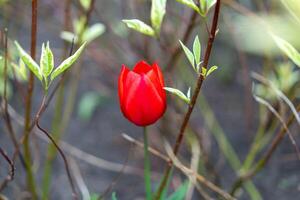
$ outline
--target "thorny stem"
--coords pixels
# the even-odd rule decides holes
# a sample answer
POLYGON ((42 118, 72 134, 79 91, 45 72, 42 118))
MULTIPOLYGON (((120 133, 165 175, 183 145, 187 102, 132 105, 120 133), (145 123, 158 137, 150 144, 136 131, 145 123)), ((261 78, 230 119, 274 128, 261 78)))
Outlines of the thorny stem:
POLYGON ((5 187, 9 181, 13 180, 15 171, 14 164, 14 163, 8 156, 4 150, 0 147, 0 153, 7 162, 9 165, 10 169, 9 173, 5 179, 0 185, 0 191, 2 191, 5 187))
MULTIPOLYGON (((176 142, 174 147, 173 150, 174 155, 177 156, 181 143, 182 143, 186 127, 187 127, 189 120, 195 105, 202 86, 203 82, 205 78, 201 73, 198 77, 196 87, 193 93, 193 95, 187 111, 184 117, 184 119, 180 129, 180 131, 176 139, 176 142)), ((206 70, 208 65, 208 64, 213 44, 216 34, 220 10, 221 2, 222 1, 218 0, 217 1, 214 13, 212 25, 210 32, 209 38, 206 49, 204 59, 203 66, 206 70)), ((161 196, 162 192, 165 187, 171 171, 174 162, 170 162, 171 165, 167 165, 164 175, 163 179, 160 185, 156 195, 155 200, 159 200, 161 196)))
MULTIPOLYGON (((270 159, 276 149, 284 137, 287 132, 287 129, 284 127, 282 127, 279 131, 275 138, 273 140, 270 147, 269 148, 262 158, 258 161, 254 167, 246 173, 242 174, 234 183, 231 190, 230 194, 234 196, 237 190, 242 186, 244 182, 250 179, 257 174, 260 170, 264 168, 267 163, 270 159)), ((287 127, 290 126, 295 119, 295 116, 292 114, 287 121, 287 127)), ((300 110, 300 103, 297 107, 297 112, 299 112, 300 110)))
MULTIPOLYGON (((37 192, 36 190, 36 186, 31 165, 31 160, 30 143, 29 139, 30 131, 30 124, 32 101, 32 97, 34 85, 34 74, 30 71, 29 81, 28 83, 27 94, 25 102, 26 103, 25 108, 24 129, 24 153, 26 166, 27 176, 27 185, 32 195, 32 200, 37 200, 38 198, 37 192)), ((39 0, 32 0, 32 12, 31 33, 31 57, 35 60, 36 49, 37 29, 37 1, 39 0)))
POLYGON ((43 132, 50 140, 58 151, 61 156, 63 159, 65 167, 69 181, 71 186, 73 199, 76 200, 78 199, 78 196, 75 187, 75 185, 72 178, 69 165, 66 157, 62 150, 59 146, 55 141, 51 135, 44 129, 40 126, 39 121, 44 105, 46 102, 46 95, 44 95, 40 108, 37 113, 34 120, 35 122, 35 124, 39 130, 43 132))

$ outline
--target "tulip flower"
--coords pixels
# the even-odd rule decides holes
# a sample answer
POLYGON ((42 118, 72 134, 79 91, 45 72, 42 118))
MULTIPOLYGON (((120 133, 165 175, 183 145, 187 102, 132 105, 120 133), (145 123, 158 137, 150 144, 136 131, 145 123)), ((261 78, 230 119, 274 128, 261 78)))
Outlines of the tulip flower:
POLYGON ((166 107, 166 93, 164 89, 164 81, 162 73, 158 65, 155 62, 152 66, 144 61, 139 61, 135 66, 132 71, 127 67, 123 65, 120 73, 118 85, 120 106, 122 112, 127 119, 133 123, 138 126, 146 126, 154 123, 164 114, 166 107))

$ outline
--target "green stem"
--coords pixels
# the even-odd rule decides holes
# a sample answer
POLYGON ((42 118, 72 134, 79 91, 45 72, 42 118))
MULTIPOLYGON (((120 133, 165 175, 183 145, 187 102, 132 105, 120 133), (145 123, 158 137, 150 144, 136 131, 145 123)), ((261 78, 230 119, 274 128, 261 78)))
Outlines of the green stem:
POLYGON ((151 200, 152 198, 151 184, 150 163, 148 147, 148 140, 146 127, 143 128, 144 144, 144 174, 145 182, 146 198, 147 200, 151 200))

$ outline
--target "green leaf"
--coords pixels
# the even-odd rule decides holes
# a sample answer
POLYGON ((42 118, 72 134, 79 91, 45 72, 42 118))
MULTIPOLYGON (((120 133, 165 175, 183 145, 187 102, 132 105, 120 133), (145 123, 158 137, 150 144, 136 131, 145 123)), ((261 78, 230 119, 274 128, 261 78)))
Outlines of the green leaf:
POLYGON ((93 92, 89 92, 85 94, 84 94, 82 98, 80 100, 78 110, 78 115, 81 119, 86 121, 90 119, 95 111, 97 106, 103 102, 103 98, 97 93, 93 92))
POLYGON ((19 53, 20 57, 22 60, 32 72, 41 82, 43 79, 40 69, 37 63, 32 59, 30 55, 28 55, 25 51, 19 44, 16 40, 15 43, 15 44, 19 53))
POLYGON ((152 26, 158 35, 158 34, 160 31, 161 24, 163 20, 163 18, 166 12, 166 1, 168 0, 152 0, 151 15, 151 22, 152 26))
POLYGON ((208 76, 213 72, 219 68, 217 66, 213 66, 209 68, 206 74, 206 76, 208 76))
POLYGON ((51 75, 51 81, 57 77, 59 75, 68 69, 79 57, 85 47, 87 43, 85 42, 74 54, 65 60, 55 69, 51 75))
POLYGON ((49 42, 47 42, 47 44, 46 48, 43 42, 42 47, 42 51, 40 61, 40 69, 43 76, 44 76, 46 80, 47 78, 51 73, 54 67, 54 61, 53 54, 49 46, 49 42))
POLYGON ((23 61, 21 60, 23 59, 19 59, 19 63, 18 65, 14 63, 11 63, 11 64, 15 71, 18 79, 22 81, 24 81, 28 80, 27 71, 27 69, 23 61))
POLYGON ((188 187, 189 182, 187 181, 185 181, 182 185, 178 187, 176 191, 170 196, 165 200, 184 200, 188 187))
POLYGON ((277 45, 281 50, 282 51, 299 67, 300 67, 300 55, 298 51, 289 43, 281 38, 271 33, 272 36, 274 40, 277 45))
POLYGON ((216 4, 217 0, 207 0, 207 11, 213 6, 216 4))
POLYGON ((199 13, 200 13, 200 11, 198 7, 194 2, 193 0, 175 0, 178 2, 187 6, 191 8, 199 13))
POLYGON ((76 45, 78 41, 78 38, 74 33, 66 31, 62 31, 60 35, 61 38, 66 41, 70 43, 72 43, 74 39, 74 42, 76 45))
POLYGON ((164 87, 165 90, 173 94, 174 94, 184 101, 188 104, 190 103, 190 100, 184 93, 177 89, 169 87, 164 87))
POLYGON ((216 3, 216 0, 200 0, 200 11, 202 16, 206 16, 211 7, 216 3))
POLYGON ((116 193, 117 192, 113 192, 112 194, 112 198, 111 199, 113 200, 117 200, 116 193))
POLYGON ((187 95, 186 95, 189 100, 191 97, 191 88, 190 86, 187 92, 187 95))
POLYGON ((194 60, 195 60, 193 53, 179 40, 180 43, 185 53, 185 54, 193 68, 197 73, 196 69, 194 60))
POLYGON ((200 64, 201 54, 201 46, 200 41, 197 35, 196 37, 193 44, 193 52, 196 64, 196 65, 200 64))
POLYGON ((151 36, 155 36, 155 31, 152 29, 153 28, 143 22, 137 19, 130 19, 128 20, 122 20, 122 22, 123 22, 130 28, 140 32, 146 35, 151 36))
POLYGON ((88 10, 89 9, 91 4, 91 0, 80 0, 80 3, 85 10, 88 10))
POLYGON ((80 35, 84 30, 86 22, 86 18, 85 16, 81 16, 80 18, 73 21, 73 25, 76 35, 80 35))
POLYGON ((105 27, 104 25, 100 23, 97 23, 93 25, 86 30, 83 35, 83 41, 87 41, 88 43, 92 41, 101 35, 105 32, 105 27))

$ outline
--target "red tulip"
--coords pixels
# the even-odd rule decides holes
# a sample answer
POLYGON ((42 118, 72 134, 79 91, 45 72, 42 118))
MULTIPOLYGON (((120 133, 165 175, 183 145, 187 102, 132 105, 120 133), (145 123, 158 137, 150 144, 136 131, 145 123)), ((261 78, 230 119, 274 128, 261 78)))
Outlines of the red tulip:
POLYGON ((132 71, 128 69, 125 65, 123 65, 119 76, 118 87, 120 104, 121 110, 126 118, 130 121, 139 126, 146 126, 154 123, 164 114, 166 107, 166 93, 164 89, 164 81, 162 73, 158 65, 155 62, 152 66, 144 61, 139 61, 135 66, 132 71))

